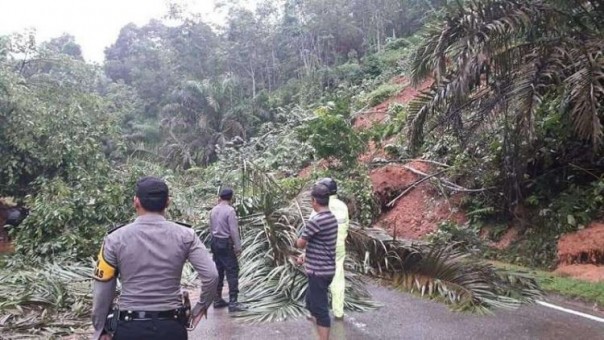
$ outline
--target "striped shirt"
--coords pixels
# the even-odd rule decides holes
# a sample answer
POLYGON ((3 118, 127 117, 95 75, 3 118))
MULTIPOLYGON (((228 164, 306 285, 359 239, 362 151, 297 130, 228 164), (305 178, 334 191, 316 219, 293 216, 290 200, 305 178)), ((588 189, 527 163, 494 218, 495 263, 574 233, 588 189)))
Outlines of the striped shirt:
POLYGON ((306 252, 306 270, 308 274, 320 276, 333 276, 335 273, 335 265, 336 245, 338 230, 338 224, 336 218, 330 211, 324 211, 318 213, 310 218, 307 222, 302 238, 308 242, 306 252))

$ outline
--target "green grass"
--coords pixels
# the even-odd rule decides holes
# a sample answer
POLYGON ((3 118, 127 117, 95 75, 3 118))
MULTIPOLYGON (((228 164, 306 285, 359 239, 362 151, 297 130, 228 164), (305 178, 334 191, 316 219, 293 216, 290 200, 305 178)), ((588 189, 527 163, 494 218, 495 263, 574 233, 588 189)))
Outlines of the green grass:
POLYGON ((489 261, 494 265, 500 268, 526 272, 534 276, 541 287, 544 291, 579 300, 590 303, 596 303, 600 306, 604 306, 604 282, 593 283, 567 277, 564 277, 554 273, 541 270, 528 268, 496 261, 489 261))
POLYGON ((366 99, 368 106, 372 107, 382 103, 390 97, 395 94, 401 90, 401 86, 393 84, 383 84, 367 95, 366 99))

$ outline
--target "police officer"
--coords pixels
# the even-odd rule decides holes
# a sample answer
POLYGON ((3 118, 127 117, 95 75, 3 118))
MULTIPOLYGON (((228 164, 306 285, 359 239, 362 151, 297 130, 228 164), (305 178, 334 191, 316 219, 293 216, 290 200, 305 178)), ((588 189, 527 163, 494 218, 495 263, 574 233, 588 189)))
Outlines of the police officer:
POLYGON ((14 227, 19 226, 24 219, 28 216, 29 210, 25 208, 21 207, 17 207, 15 203, 9 198, 0 198, 0 243, 9 243, 10 239, 7 231, 5 228, 5 224, 14 227))
POLYGON ((318 183, 325 185, 329 190, 329 210, 333 213, 337 220, 338 224, 338 231, 336 247, 336 268, 334 277, 330 287, 332 299, 332 308, 335 320, 342 320, 344 316, 345 282, 344 266, 346 251, 345 245, 349 227, 349 214, 347 205, 338 198, 337 194, 338 190, 336 181, 331 178, 322 178, 318 183))
POLYGON ((114 229, 106 236, 99 253, 94 275, 94 286, 92 320, 95 331, 93 339, 111 339, 104 328, 115 294, 116 283, 118 276, 121 282, 121 292, 118 303, 119 311, 112 313, 113 318, 117 318, 117 328, 113 335, 113 339, 187 339, 186 318, 183 313, 180 281, 184 264, 188 260, 198 272, 202 284, 200 297, 194 309, 193 324, 197 324, 213 300, 216 288, 218 274, 207 250, 191 228, 166 220, 164 214, 169 202, 169 191, 165 182, 160 179, 152 177, 143 177, 137 182, 134 206, 138 216, 134 222, 114 229))
POLYGON ((214 308, 223 308, 228 306, 229 312, 235 312, 242 311, 246 309, 243 305, 238 302, 238 276, 239 272, 238 257, 241 253, 241 240, 239 234, 237 217, 234 209, 232 206, 233 190, 229 188, 225 188, 220 191, 219 197, 220 197, 219 203, 210 211, 210 226, 212 235, 211 244, 211 248, 218 273, 218 279, 217 294, 214 303, 214 308), (229 289, 229 303, 222 299, 222 291, 225 272, 229 289))

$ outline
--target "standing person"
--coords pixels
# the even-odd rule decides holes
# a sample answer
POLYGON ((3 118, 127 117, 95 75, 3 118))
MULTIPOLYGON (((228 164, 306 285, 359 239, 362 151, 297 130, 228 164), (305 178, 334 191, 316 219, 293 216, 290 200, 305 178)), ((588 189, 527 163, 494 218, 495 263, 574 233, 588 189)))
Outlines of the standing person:
POLYGON ((328 188, 330 197, 329 200, 329 208, 336 218, 338 225, 338 232, 336 246, 336 265, 335 274, 332 282, 330 288, 332 299, 332 308, 335 320, 343 320, 344 314, 345 288, 345 278, 344 265, 346 254, 346 239, 348 234, 349 222, 349 214, 347 205, 338 198, 337 194, 338 190, 336 181, 331 178, 324 178, 318 182, 323 184, 328 188))
POLYGON ((134 222, 112 229, 105 238, 99 254, 94 273, 92 322, 95 330, 94 339, 112 339, 111 332, 114 339, 188 339, 186 326, 187 320, 182 301, 180 281, 184 264, 188 260, 198 272, 202 283, 200 299, 194 309, 198 311, 193 316, 193 325, 197 324, 212 302, 216 288, 218 275, 207 250, 193 230, 188 227, 166 220, 165 211, 169 204, 169 188, 163 180, 153 177, 143 177, 137 182, 134 206, 138 216, 134 222), (115 296, 116 282, 119 275, 122 288, 118 303, 119 311, 114 310, 108 323, 117 327, 109 327, 111 334, 104 328, 115 296))
POLYGON ((300 238, 296 242, 296 247, 303 249, 306 248, 306 256, 299 259, 300 264, 304 261, 308 278, 308 286, 306 294, 306 307, 310 312, 316 325, 320 340, 328 340, 331 322, 329 312, 328 290, 335 273, 336 244, 338 231, 338 224, 336 219, 329 208, 329 190, 324 184, 316 183, 311 190, 312 208, 317 213, 308 220, 300 238))
POLYGON ((223 308, 228 306, 229 312, 238 312, 246 309, 243 305, 238 302, 238 277, 239 271, 238 258, 241 253, 241 240, 239 234, 237 217, 234 209, 232 206, 233 190, 229 188, 221 189, 219 196, 221 201, 210 211, 210 224, 212 236, 211 245, 211 249, 218 273, 218 277, 217 294, 214 303, 214 308, 223 308), (229 302, 227 303, 222 297, 222 291, 224 282, 225 272, 229 289, 229 302))

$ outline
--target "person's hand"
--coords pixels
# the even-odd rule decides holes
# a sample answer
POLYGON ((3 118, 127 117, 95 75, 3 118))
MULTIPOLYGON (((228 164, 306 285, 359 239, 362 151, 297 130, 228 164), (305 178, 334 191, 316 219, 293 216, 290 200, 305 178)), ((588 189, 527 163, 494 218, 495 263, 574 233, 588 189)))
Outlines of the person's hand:
POLYGON ((99 339, 100 340, 111 340, 112 338, 113 337, 109 334, 102 334, 99 339))
POLYGON ((296 261, 298 265, 303 265, 305 262, 305 254, 301 254, 303 255, 298 256, 296 260, 296 261))
POLYGON ((191 326, 193 330, 194 329, 196 328, 198 324, 205 315, 207 319, 207 309, 204 310, 202 310, 198 315, 193 317, 191 326))

